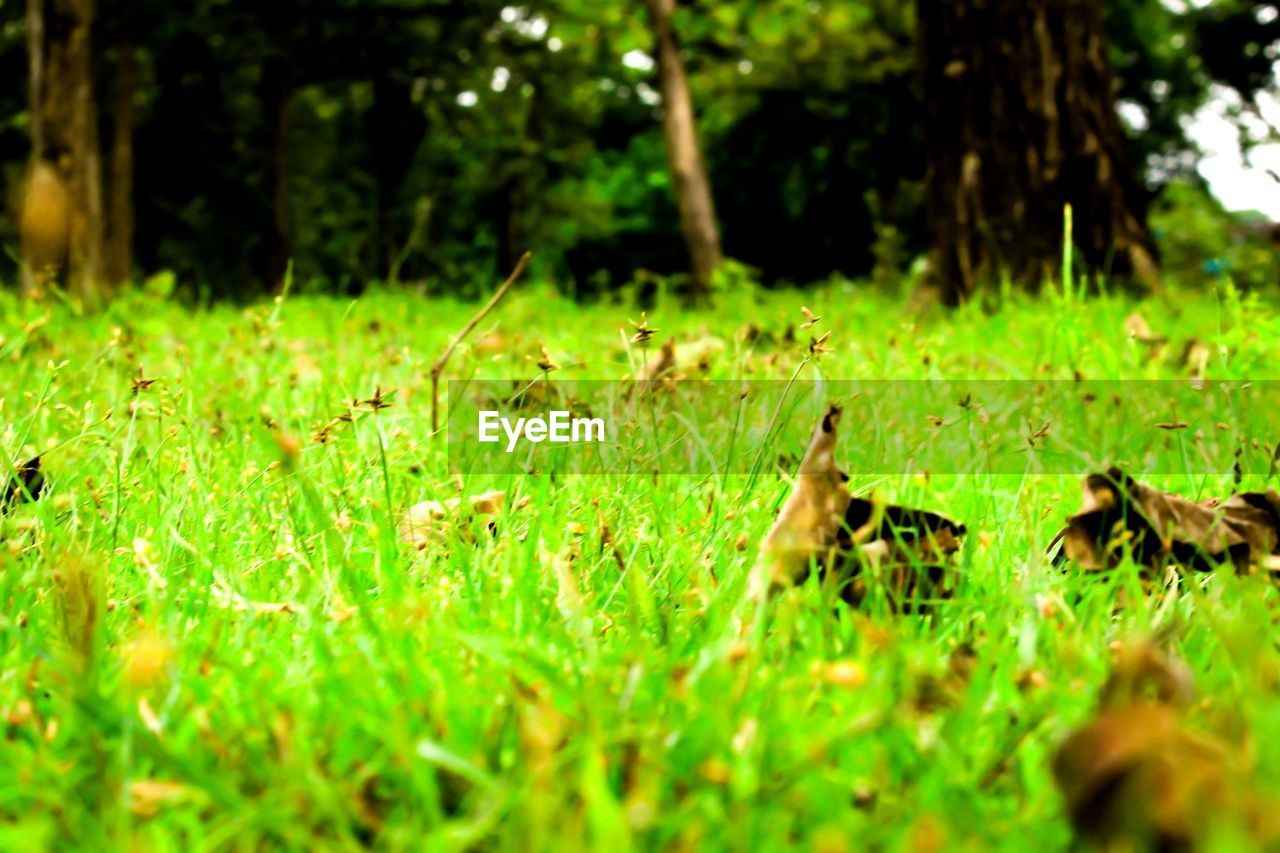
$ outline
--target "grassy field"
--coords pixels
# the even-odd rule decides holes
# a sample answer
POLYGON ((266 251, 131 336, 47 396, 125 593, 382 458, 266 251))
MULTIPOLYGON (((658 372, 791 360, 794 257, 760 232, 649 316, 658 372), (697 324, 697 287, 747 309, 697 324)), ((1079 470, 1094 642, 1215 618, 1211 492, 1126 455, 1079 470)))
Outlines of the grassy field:
MULTIPOLYGON (((786 593, 750 617, 740 591, 794 472, 772 467, 752 490, 735 478, 526 477, 504 480, 448 470, 443 437, 431 437, 428 367, 477 306, 395 292, 349 302, 310 298, 193 312, 137 296, 89 319, 62 308, 0 301, 0 456, 8 463, 43 453, 47 494, 6 515, 0 555, 0 849, 339 847, 572 849, 591 846, 845 849, 1068 848, 1072 835, 1050 767, 1057 744, 1094 712, 1117 645, 1160 630, 1193 673, 1199 692, 1185 725, 1231 744, 1253 792, 1280 791, 1280 658, 1272 640, 1278 593, 1266 579, 1219 572, 1186 578, 1176 589, 1145 593, 1133 565, 1093 574, 1048 566, 1044 548, 1078 503, 1080 471, 1054 476, 885 476, 855 481, 889 500, 933 508, 967 523, 960 591, 928 617, 831 608, 815 582, 786 593), (509 494, 491 534, 482 521, 422 551, 402 542, 404 513, 417 502, 470 496, 498 486, 509 494), (382 389, 391 408, 360 404, 382 389), (953 652, 973 648, 963 674, 953 652)), ((1189 375, 1180 354, 1196 338, 1210 377, 1270 378, 1280 314, 1221 285, 1198 296, 1139 305, 1120 298, 1008 298, 1001 309, 919 312, 846 284, 811 293, 725 293, 712 311, 690 312, 662 300, 647 315, 661 338, 723 340, 709 376, 789 379, 808 354, 801 302, 818 314, 832 352, 803 366, 802 378, 1169 378, 1189 375), (1136 309, 1166 346, 1135 340, 1125 322, 1136 309), (739 331, 750 323, 767 333, 748 346, 739 331)), ((448 375, 530 376, 544 346, 564 376, 622 377, 639 355, 626 343, 640 310, 620 303, 578 306, 530 284, 488 317, 455 356, 448 375)), ((1231 477, 1185 474, 1155 481, 1194 498, 1231 492, 1231 477)), ((1211 836, 1224 849, 1250 843, 1227 815, 1211 836)))

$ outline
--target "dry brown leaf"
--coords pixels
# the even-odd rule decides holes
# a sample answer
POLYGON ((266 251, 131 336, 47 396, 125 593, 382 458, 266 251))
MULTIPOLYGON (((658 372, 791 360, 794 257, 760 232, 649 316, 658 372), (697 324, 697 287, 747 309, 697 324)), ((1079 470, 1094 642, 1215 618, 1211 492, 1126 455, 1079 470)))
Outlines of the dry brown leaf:
POLYGON ((803 581, 814 564, 824 574, 835 573, 845 600, 856 607, 865 598, 868 580, 881 580, 892 610, 910 610, 911 604, 950 595, 948 557, 959 549, 959 540, 966 528, 936 513, 885 504, 869 498, 853 498, 846 487, 848 476, 836 466, 834 455, 841 409, 833 405, 822 419, 810 440, 792 491, 763 542, 755 576, 755 589, 761 593, 765 586, 785 586, 803 581))
POLYGON ((465 502, 461 497, 449 498, 443 502, 435 500, 424 501, 410 507, 406 512, 401 525, 401 540, 420 549, 447 541, 455 524, 465 524, 475 517, 490 517, 498 514, 505 504, 507 494, 503 491, 491 491, 468 497, 465 502))
POLYGON ((177 782, 158 780, 137 780, 128 785, 128 806, 131 812, 140 818, 149 818, 155 816, 162 808, 191 799, 196 790, 177 782))
POLYGON ((506 492, 496 490, 469 497, 472 513, 479 516, 491 516, 500 512, 505 503, 506 497, 506 492))
POLYGON ((1166 337, 1156 335, 1152 330, 1143 315, 1137 312, 1133 312, 1124 319, 1124 327, 1125 333, 1134 340, 1149 344, 1160 344, 1167 341, 1166 337))
POLYGON ((636 375, 636 379, 644 383, 656 381, 674 370, 676 366, 676 345, 674 339, 667 339, 656 354, 649 359, 647 363, 640 368, 636 375))
POLYGON ((951 597, 955 587, 955 571, 948 559, 961 548, 960 538, 966 531, 966 527, 936 513, 880 503, 869 499, 855 498, 850 502, 842 529, 842 552, 856 548, 857 562, 842 590, 843 599, 858 607, 866 597, 869 579, 878 579, 891 610, 903 612, 926 608, 930 602, 951 597))
POLYGON ((1134 705, 1102 712, 1094 721, 1071 736, 1058 751, 1053 770, 1077 833, 1104 846, 1126 838, 1143 845, 1154 843, 1165 849, 1168 845, 1187 846, 1203 821, 1203 809, 1212 809, 1222 788, 1222 751, 1211 741, 1199 739, 1181 730, 1177 712, 1164 705, 1134 705))
POLYGON ((1100 569, 1115 566, 1127 549, 1135 562, 1152 568, 1171 562, 1196 570, 1209 570, 1228 562, 1242 572, 1256 566, 1270 568, 1280 540, 1280 492, 1270 488, 1266 492, 1237 494, 1220 503, 1198 503, 1139 483, 1114 466, 1104 474, 1094 473, 1084 479, 1082 509, 1068 519, 1066 528, 1060 535, 1064 546, 1059 557, 1074 560, 1084 569, 1100 569))
POLYGON ((1203 378, 1212 351, 1206 343, 1194 338, 1187 341, 1181 354, 1181 365, 1188 369, 1193 377, 1203 378))
POLYGON ((756 573, 758 591, 762 592, 761 583, 770 586, 787 585, 802 581, 808 574, 812 563, 825 564, 834 560, 844 517, 852 499, 846 487, 847 476, 836 466, 834 455, 841 409, 834 405, 828 409, 813 434, 800 466, 793 489, 763 541, 756 573))
POLYGON ((1083 839, 1108 849, 1182 849, 1202 846, 1211 821, 1226 818, 1259 839, 1275 839, 1275 827, 1262 800, 1249 791, 1237 755, 1224 740, 1190 729, 1186 719, 1192 688, 1186 669, 1148 643, 1124 652, 1103 690, 1100 710, 1092 720, 1071 734, 1058 748, 1052 769, 1075 829, 1083 839))
POLYGON ((723 340, 714 336, 707 336, 677 345, 674 357, 676 367, 683 371, 689 371, 696 370, 704 372, 710 369, 713 360, 726 350, 726 346, 723 340))
POLYGON ((28 500, 38 500, 43 492, 45 481, 41 468, 42 461, 39 455, 16 467, 13 477, 9 479, 0 498, 0 515, 3 515, 15 506, 28 500))
POLYGON ((913 711, 922 714, 930 714, 947 709, 959 707, 977 669, 980 662, 977 651, 971 643, 961 643, 949 652, 945 672, 923 672, 916 678, 910 706, 913 711))

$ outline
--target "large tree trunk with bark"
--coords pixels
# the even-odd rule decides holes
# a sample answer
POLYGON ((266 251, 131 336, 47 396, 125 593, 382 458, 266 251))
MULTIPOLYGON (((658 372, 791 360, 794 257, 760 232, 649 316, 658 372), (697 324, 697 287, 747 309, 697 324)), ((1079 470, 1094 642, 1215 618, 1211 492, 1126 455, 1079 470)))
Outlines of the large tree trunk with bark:
POLYGON ((64 271, 69 291, 87 302, 98 296, 102 270, 103 210, 96 102, 94 97, 92 52, 93 0, 28 0, 28 36, 32 125, 32 165, 22 225, 27 285, 32 288, 64 271))
POLYGON ((670 20, 676 0, 647 0, 654 36, 663 112, 664 131, 669 162, 682 228, 689 251, 695 294, 706 294, 711 278, 722 259, 722 250, 711 188, 701 150, 688 80, 670 20))
POLYGON ((1153 287, 1157 276, 1154 244, 1145 219, 1145 201, 1126 150, 1126 139, 1115 108, 1113 77, 1103 25, 1103 0, 916 0, 926 109, 928 207, 932 240, 930 271, 950 303, 965 300, 983 282, 1008 273, 1020 285, 1034 287, 1053 278, 1062 261, 1065 204, 1074 208, 1075 248, 1093 274, 1117 273, 1153 287))
POLYGON ((116 43, 111 113, 111 145, 109 159, 109 195, 104 266, 106 280, 115 287, 126 282, 132 274, 134 227, 134 164, 133 143, 135 123, 135 101, 137 82, 136 58, 133 37, 133 0, 118 0, 116 7, 116 43))

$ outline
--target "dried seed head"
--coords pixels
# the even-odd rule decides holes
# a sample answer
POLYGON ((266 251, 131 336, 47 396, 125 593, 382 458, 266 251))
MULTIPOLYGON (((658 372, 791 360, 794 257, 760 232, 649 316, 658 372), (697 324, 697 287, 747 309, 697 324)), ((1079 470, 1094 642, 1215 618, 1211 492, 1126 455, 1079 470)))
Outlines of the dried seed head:
POLYGON ((638 323, 633 321, 629 321, 636 330, 635 334, 630 339, 632 343, 643 344, 647 343, 656 333, 658 329, 650 327, 648 324, 646 315, 642 313, 641 319, 638 323))

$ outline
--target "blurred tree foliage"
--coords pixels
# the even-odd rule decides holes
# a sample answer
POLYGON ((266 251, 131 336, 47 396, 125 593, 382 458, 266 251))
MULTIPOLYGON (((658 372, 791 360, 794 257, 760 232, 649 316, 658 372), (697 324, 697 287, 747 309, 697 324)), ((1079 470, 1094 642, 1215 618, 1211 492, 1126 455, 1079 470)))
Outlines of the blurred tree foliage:
POLYGON ((1203 185, 1180 180, 1172 182, 1163 189, 1150 214, 1152 228, 1164 247, 1164 261, 1169 268, 1185 276, 1192 276, 1208 280, 1227 276, 1240 288, 1252 290, 1274 285, 1276 278, 1276 255, 1280 240, 1280 226, 1252 216, 1229 216, 1203 185))
MULTIPOLYGON (((638 268, 672 275, 688 265, 666 167, 648 28, 638 0, 531 0, 520 5, 477 0, 129 0, 138 61, 135 103, 135 266, 139 275, 172 269, 186 286, 214 297, 261 293, 291 259, 301 286, 353 292, 375 279, 421 280, 448 292, 493 279, 525 248, 534 248, 545 272, 581 294, 626 282, 638 268)), ((758 269, 765 280, 809 282, 835 273, 897 279, 923 249, 921 112, 912 7, 898 0, 682 2, 674 20, 687 63, 727 255, 758 269)), ((1220 0, 1199 11, 1156 0, 1108 2, 1108 32, 1137 162, 1145 162, 1152 194, 1173 179, 1192 177, 1195 160, 1180 123, 1206 99, 1212 83, 1239 91, 1244 106, 1273 83, 1270 69, 1280 37, 1274 3, 1220 0)), ((0 241, 14 248, 17 192, 28 155, 24 3, 0 0, 0 173, 7 189, 0 241)), ((99 44, 109 45, 121 0, 98 0, 99 44)), ((101 98, 108 92, 113 54, 100 50, 101 98)))

